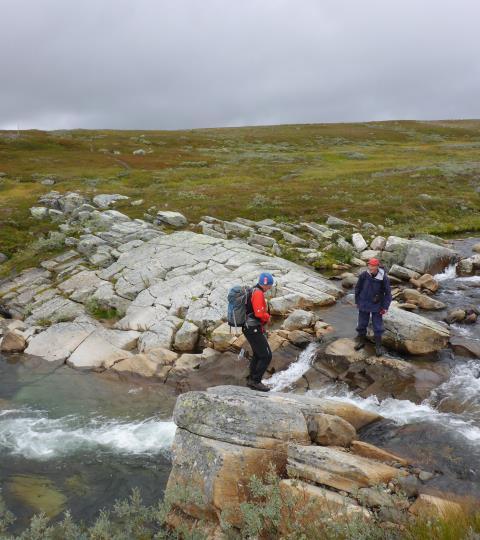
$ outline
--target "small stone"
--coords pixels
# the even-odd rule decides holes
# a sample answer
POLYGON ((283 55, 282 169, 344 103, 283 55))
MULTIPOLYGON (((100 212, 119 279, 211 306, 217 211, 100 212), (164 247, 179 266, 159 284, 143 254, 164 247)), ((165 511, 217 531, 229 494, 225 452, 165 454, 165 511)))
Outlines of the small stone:
POLYGON ((397 480, 396 490, 404 493, 408 497, 414 497, 418 495, 419 487, 419 483, 418 478, 412 475, 403 477, 399 477, 397 480))
POLYGON ((435 476, 433 473, 425 471, 421 471, 419 474, 419 478, 422 482, 426 482, 430 480, 435 476))

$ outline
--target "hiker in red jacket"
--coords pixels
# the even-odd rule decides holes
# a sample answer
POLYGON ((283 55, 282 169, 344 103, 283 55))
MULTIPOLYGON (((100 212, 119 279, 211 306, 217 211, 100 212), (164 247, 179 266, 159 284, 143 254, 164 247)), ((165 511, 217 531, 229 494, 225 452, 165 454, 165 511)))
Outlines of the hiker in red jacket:
POLYGON ((246 321, 242 330, 252 349, 253 355, 250 361, 250 372, 247 378, 247 386, 253 389, 266 392, 271 389, 262 383, 262 378, 272 358, 272 353, 266 336, 264 326, 270 322, 270 316, 264 294, 267 291, 273 286, 273 276, 268 273, 262 273, 259 278, 258 284, 254 287, 250 296, 247 302, 246 311, 246 321))

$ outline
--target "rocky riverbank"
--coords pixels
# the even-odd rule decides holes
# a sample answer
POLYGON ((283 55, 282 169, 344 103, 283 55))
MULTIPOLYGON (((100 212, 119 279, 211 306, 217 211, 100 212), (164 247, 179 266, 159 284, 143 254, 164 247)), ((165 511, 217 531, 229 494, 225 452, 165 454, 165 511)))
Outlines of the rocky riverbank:
POLYGON ((284 518, 278 526, 280 535, 288 535, 293 525, 286 517, 287 508, 308 509, 307 520, 350 520, 368 523, 374 521, 382 522, 382 527, 400 530, 411 515, 433 516, 461 509, 458 504, 429 493, 428 484, 437 474, 414 467, 407 459, 360 440, 358 434, 362 428, 379 421, 381 417, 345 403, 289 394, 273 393, 266 396, 249 390, 236 387, 221 386, 209 389, 205 392, 189 392, 178 398, 174 413, 177 430, 173 446, 173 465, 165 495, 175 502, 169 519, 172 525, 203 520, 211 538, 222 538, 221 531, 226 525, 243 528, 247 517, 241 505, 255 498, 251 491, 250 477, 265 478, 272 466, 280 478, 280 504, 284 504, 284 518), (178 494, 188 492, 182 499, 178 494))
MULTIPOLYGON (((260 271, 269 270, 275 277, 278 285, 269 305, 280 329, 271 332, 272 347, 293 362, 299 354, 296 350, 331 330, 327 321, 322 321, 319 308, 334 304, 355 282, 355 268, 360 270, 370 256, 380 256, 389 269, 391 278, 402 287, 394 291, 395 297, 405 299, 386 316, 385 343, 392 348, 412 354, 423 354, 441 349, 448 342, 448 328, 404 309, 437 309, 439 304, 430 295, 438 285, 430 274, 443 269, 456 256, 448 247, 422 239, 382 238, 373 224, 363 224, 364 236, 350 223, 331 217, 322 225, 314 223, 288 224, 265 220, 258 223, 243 219, 226 222, 207 216, 198 224, 189 224, 181 214, 169 211, 133 221, 126 215, 108 207, 125 198, 114 195, 98 195, 90 201, 78 193, 51 192, 40 199, 42 206, 32 208, 32 214, 59 221, 59 231, 50 234, 50 238, 60 239, 68 249, 53 259, 42 261, 40 267, 24 271, 0 283, 0 300, 17 319, 2 325, 4 334, 1 347, 4 352, 22 351, 52 361, 65 362, 73 368, 111 370, 178 383, 200 369, 206 369, 228 350, 233 352, 244 345, 224 323, 227 291, 235 283, 253 283, 260 271), (333 245, 349 253, 352 272, 341 275, 341 283, 326 279, 312 267, 333 245), (295 263, 280 256, 286 249, 305 264, 295 263), (402 280, 409 280, 410 286, 404 289, 402 280)), ((288 359, 280 362, 286 368, 288 359)))
MULTIPOLYGON (((0 321, 1 353, 23 352, 55 365, 65 364, 74 369, 105 372, 105 376, 165 385, 180 395, 174 415, 178 428, 174 446, 174 465, 169 486, 182 483, 205 456, 196 478, 204 501, 198 508, 177 504, 183 519, 208 517, 215 529, 222 511, 245 500, 249 475, 265 473, 271 460, 277 466, 283 492, 311 497, 320 512, 326 499, 338 515, 341 508, 363 519, 398 523, 399 514, 423 506, 445 508, 436 498, 463 474, 468 463, 445 462, 452 475, 443 477, 443 465, 433 458, 431 468, 405 456, 387 420, 345 402, 320 400, 313 395, 332 383, 346 385, 358 398, 391 399, 419 405, 449 382, 450 365, 438 360, 451 353, 479 359, 478 341, 459 335, 459 328, 475 323, 479 310, 470 303, 451 305, 441 280, 457 272, 467 280, 477 271, 476 256, 470 252, 460 254, 435 236, 409 239, 381 235, 382 229, 371 224, 353 224, 330 216, 325 224, 238 220, 226 222, 207 216, 199 223, 188 223, 183 215, 169 211, 134 219, 110 207, 120 200, 116 195, 97 195, 92 201, 81 195, 50 192, 31 213, 51 218, 59 227, 44 241, 57 243, 59 254, 0 282, 0 304, 14 316, 0 321), (261 396, 242 388, 245 383, 249 360, 237 356, 242 348, 249 350, 244 338, 225 324, 227 290, 236 283, 253 284, 261 271, 273 273, 278 284, 269 300, 273 321, 268 337, 274 354, 265 382, 273 389, 291 389, 291 393, 261 396), (373 255, 382 259, 392 280, 394 301, 385 319, 384 343, 390 352, 377 359, 369 345, 358 353, 353 348, 355 310, 350 296, 358 275, 373 255), (396 457, 360 439, 381 440, 379 434, 389 434, 398 448, 396 457), (335 275, 327 279, 318 270, 327 260, 335 275), (432 473, 438 490, 423 490, 432 473), (335 472, 336 484, 330 483, 324 469, 335 472), (405 477, 410 484, 400 488, 405 477), (327 259, 334 252, 339 259, 327 259), (385 478, 377 471, 389 471, 385 478)), ((432 448, 439 443, 428 424, 422 433, 432 448)), ((442 399, 443 410, 461 409, 462 404, 442 399)), ((403 435, 413 442, 417 432, 407 427, 403 435)), ((462 419, 462 426, 468 426, 470 418, 462 419)), ((467 281, 458 287, 474 286, 467 281)))

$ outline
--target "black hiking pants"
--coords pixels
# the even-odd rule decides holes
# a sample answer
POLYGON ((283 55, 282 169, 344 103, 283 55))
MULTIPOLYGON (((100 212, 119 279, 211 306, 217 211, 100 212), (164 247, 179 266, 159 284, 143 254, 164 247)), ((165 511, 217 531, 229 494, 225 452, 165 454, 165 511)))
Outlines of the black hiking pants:
POLYGON ((256 328, 248 328, 244 327, 242 330, 252 349, 253 355, 250 361, 250 373, 249 377, 253 382, 257 383, 261 382, 264 374, 272 358, 272 354, 266 335, 262 332, 260 327, 256 328))

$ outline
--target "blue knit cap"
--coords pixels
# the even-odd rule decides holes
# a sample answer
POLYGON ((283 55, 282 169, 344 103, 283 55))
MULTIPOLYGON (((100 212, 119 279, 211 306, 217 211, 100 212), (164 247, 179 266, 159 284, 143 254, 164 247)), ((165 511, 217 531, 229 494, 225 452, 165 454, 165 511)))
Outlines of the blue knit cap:
POLYGON ((269 273, 264 272, 260 274, 259 279, 258 281, 259 285, 266 286, 272 286, 274 282, 274 280, 273 276, 269 273))

